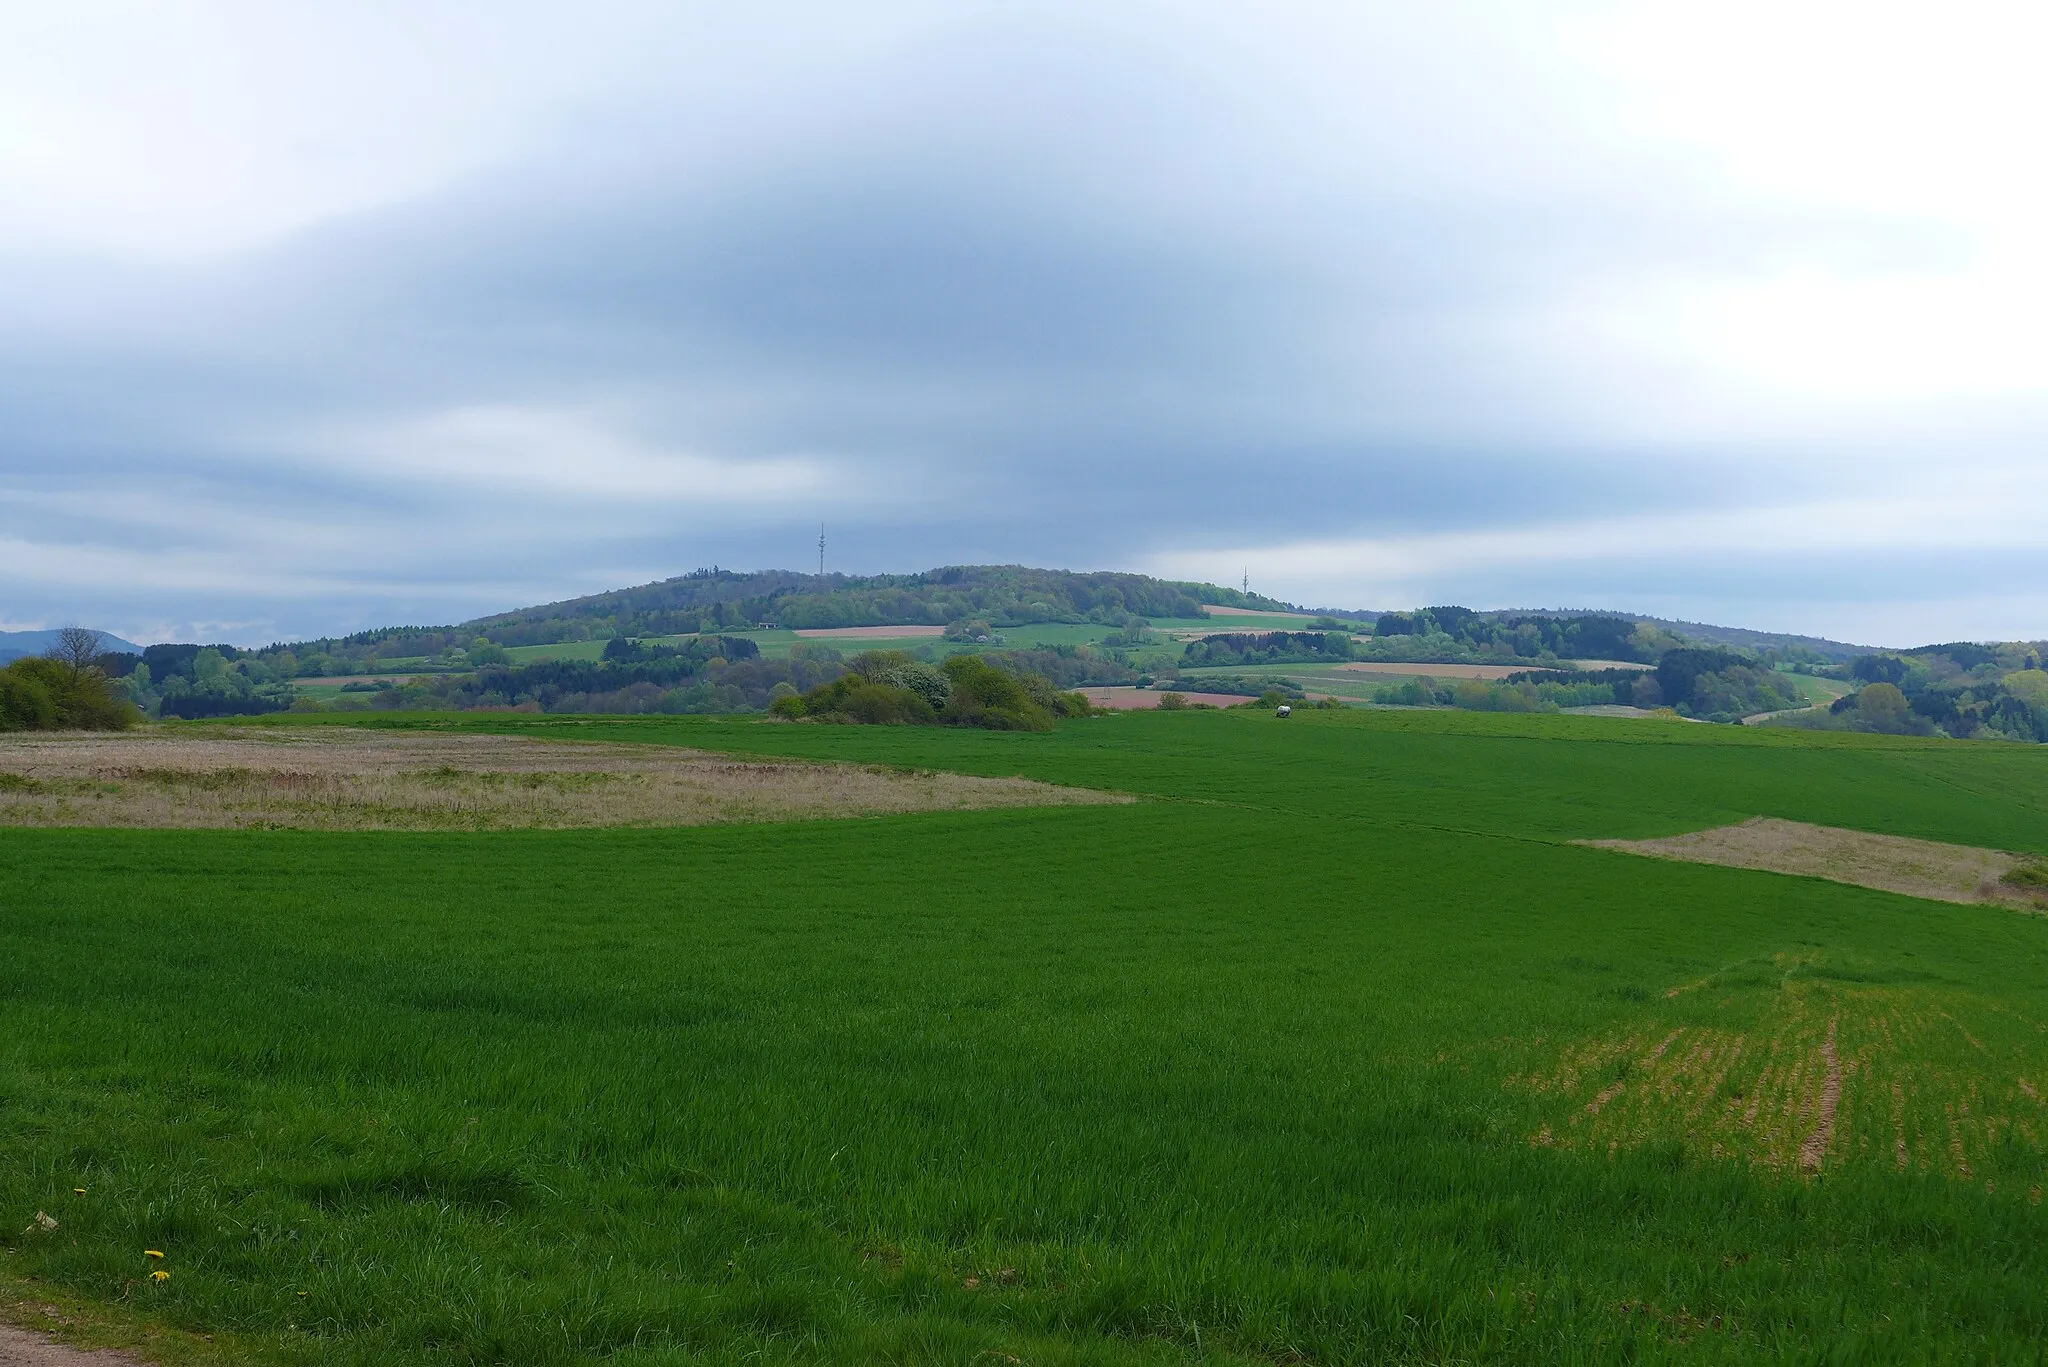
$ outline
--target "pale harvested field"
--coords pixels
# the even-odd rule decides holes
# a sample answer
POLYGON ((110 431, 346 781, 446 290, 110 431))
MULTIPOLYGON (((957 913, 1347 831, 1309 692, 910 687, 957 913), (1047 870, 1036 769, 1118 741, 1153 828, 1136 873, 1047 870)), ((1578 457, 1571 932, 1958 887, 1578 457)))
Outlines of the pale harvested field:
POLYGON ((793 633, 800 638, 846 638, 903 639, 919 637, 938 637, 944 635, 945 627, 933 625, 907 625, 903 626, 883 626, 798 629, 793 633))
POLYGON ((1281 618, 1305 621, 1313 620, 1310 615, 1264 610, 1212 605, 1206 605, 1206 612, 1212 616, 1247 616, 1281 618))
POLYGON ((1964 903, 1990 902, 2048 910, 2043 898, 1999 881, 2016 867, 2036 861, 2006 852, 1759 817, 1739 824, 1668 838, 1639 841, 1602 840, 1578 842, 1654 857, 1815 877, 1933 900, 1964 903))
POLYGON ((740 759, 671 747, 549 742, 509 737, 383 732, 336 727, 297 731, 140 732, 117 735, 0 737, 0 826, 245 827, 347 830, 518 829, 606 826, 674 826, 1004 807, 1129 801, 1122 796, 1026 781, 836 765, 740 759))
MULTIPOLYGON (((1164 692, 1180 690, 1145 690, 1129 687, 1104 686, 1079 689, 1095 706, 1118 710, 1139 710, 1156 709, 1164 692)), ((1181 696, 1190 704, 1203 703, 1222 708, 1253 700, 1243 695, 1200 692, 1182 692, 1181 696)))

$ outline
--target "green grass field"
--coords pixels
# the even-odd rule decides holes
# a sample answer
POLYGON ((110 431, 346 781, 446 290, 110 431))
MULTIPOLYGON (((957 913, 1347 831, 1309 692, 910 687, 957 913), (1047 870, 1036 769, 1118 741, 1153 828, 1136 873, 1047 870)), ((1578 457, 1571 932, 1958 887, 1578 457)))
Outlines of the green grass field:
POLYGON ((2048 920, 1773 875, 1651 861, 1568 842, 1671 834, 1759 814, 2048 854, 2048 748, 1561 717, 1354 710, 1303 715, 1126 713, 1032 735, 683 718, 377 717, 378 722, 1030 776, 1144 794, 1140 804, 696 829, 457 835, 4 830, 0 846, 0 1269, 128 1315, 215 1333, 222 1355, 343 1363, 1247 1363, 2040 1360, 2047 1337, 2048 920), (1802 1166, 1828 1056, 1839 1061, 1840 1100, 1818 1170, 1802 1166))

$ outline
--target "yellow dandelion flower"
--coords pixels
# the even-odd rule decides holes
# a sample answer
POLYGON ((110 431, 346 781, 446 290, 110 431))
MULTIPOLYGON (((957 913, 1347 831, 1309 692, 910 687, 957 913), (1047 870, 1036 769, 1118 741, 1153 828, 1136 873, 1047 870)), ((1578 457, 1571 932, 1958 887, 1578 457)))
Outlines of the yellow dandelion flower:
POLYGON ((157 1259, 161 1259, 165 1256, 162 1251, 153 1249, 145 1249, 144 1252, 145 1257, 157 1259))
POLYGON ((150 1277, 153 1281, 162 1282, 169 1280, 171 1275, 168 1271, 161 1269, 151 1272, 150 1277))

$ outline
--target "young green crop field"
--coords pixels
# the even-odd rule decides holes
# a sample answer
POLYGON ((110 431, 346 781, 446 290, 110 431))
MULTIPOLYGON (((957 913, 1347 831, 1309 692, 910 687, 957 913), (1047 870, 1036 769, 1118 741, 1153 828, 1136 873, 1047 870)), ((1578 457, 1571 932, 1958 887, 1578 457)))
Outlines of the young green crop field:
POLYGON ((667 718, 377 716, 375 724, 502 731, 1037 778, 1140 794, 1140 803, 715 827, 468 834, 0 829, 0 1273, 122 1324, 142 1319, 213 1334, 187 1351, 245 1360, 354 1363, 1162 1363, 2039 1361, 2048 1338, 2048 919, 1757 872, 1656 861, 1569 842, 1668 835, 1759 815, 2048 854, 2048 748, 1580 718, 1413 711, 1125 713, 1039 735, 667 718))

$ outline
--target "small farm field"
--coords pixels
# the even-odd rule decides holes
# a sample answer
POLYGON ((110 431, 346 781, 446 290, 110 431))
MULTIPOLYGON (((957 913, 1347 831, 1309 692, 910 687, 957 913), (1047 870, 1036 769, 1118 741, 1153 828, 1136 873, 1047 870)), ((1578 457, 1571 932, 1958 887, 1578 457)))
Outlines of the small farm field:
MULTIPOLYGON (((317 719, 401 742, 563 742, 1032 781, 1138 800, 639 829, 375 830, 4 828, 0 840, 0 1278, 77 1316, 190 1331, 180 1360, 297 1363, 677 1363, 1246 1364, 2036 1361, 2048 1330, 2048 919, 2013 907, 1919 899, 1839 881, 1600 849, 1578 841, 1662 839, 1763 818, 2048 857, 2048 748, 1566 716, 1347 710, 1121 713, 1031 734, 693 718, 389 714, 317 719)), ((309 734, 296 717, 237 728, 253 736, 309 734)))

